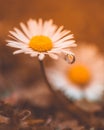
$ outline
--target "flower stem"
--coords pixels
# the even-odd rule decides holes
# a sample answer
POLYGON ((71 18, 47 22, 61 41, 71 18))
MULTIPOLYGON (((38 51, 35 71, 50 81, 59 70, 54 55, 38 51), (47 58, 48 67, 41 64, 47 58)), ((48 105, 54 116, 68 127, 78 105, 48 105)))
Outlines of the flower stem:
POLYGON ((55 97, 56 95, 56 94, 54 90, 53 90, 51 85, 48 80, 46 74, 43 61, 41 61, 39 60, 41 71, 43 75, 44 80, 47 85, 49 89, 53 94, 55 97))
POLYGON ((62 93, 57 93, 59 92, 54 91, 54 89, 52 89, 52 87, 47 78, 44 66, 43 61, 38 61, 40 62, 40 66, 44 79, 44 80, 47 85, 49 89, 52 93, 54 96, 55 100, 57 100, 57 102, 62 106, 60 107, 64 107, 63 108, 68 110, 67 106, 68 106, 69 103, 73 103, 66 98, 65 97, 62 93))

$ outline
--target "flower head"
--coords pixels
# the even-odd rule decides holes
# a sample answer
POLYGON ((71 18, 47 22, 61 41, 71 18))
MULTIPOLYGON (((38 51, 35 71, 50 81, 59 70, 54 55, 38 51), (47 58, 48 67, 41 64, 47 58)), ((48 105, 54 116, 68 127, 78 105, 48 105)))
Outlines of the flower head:
POLYGON ((52 67, 48 69, 48 73, 47 73, 51 82, 54 84, 55 89, 61 90, 68 98, 71 98, 75 100, 79 100, 84 98, 90 101, 95 101, 101 99, 102 96, 104 91, 104 60, 103 56, 99 53, 98 49, 96 46, 92 45, 89 46, 85 44, 86 45, 80 45, 75 53, 76 53, 76 61, 74 64, 70 65, 65 63, 64 61, 60 60, 52 67))
POLYGON ((48 55, 54 59, 58 59, 58 54, 62 53, 66 55, 71 55, 70 47, 75 47, 76 45, 74 40, 72 40, 73 36, 72 34, 68 34, 71 32, 67 30, 63 30, 63 26, 59 27, 59 29, 57 25, 54 25, 52 20, 46 21, 43 22, 42 19, 38 19, 40 20, 38 21, 31 19, 27 21, 27 27, 24 23, 20 23, 20 24, 22 31, 20 29, 14 28, 14 31, 10 31, 9 33, 11 34, 8 36, 12 38, 12 40, 7 40, 8 44, 7 45, 11 47, 17 48, 19 49, 15 51, 14 54, 24 53, 26 54, 30 54, 30 56, 34 57, 38 56, 39 58, 39 60, 43 60, 46 54, 47 55, 48 55))

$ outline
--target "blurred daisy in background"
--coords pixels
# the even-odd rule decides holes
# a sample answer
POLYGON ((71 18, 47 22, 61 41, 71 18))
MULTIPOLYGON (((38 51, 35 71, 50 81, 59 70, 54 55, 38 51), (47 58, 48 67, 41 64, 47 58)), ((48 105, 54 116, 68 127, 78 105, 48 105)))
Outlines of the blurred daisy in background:
POLYGON ((75 52, 76 56, 76 61, 75 63, 71 65, 67 64, 64 60, 60 60, 52 66, 47 69, 47 72, 50 82, 53 83, 54 89, 61 91, 65 94, 65 96, 74 100, 78 100, 85 99, 89 101, 95 101, 100 100, 103 94, 104 90, 104 57, 100 53, 95 45, 91 45, 83 44, 84 45, 79 45, 79 46, 75 52))
POLYGON ((62 53, 66 55, 66 54, 70 55, 71 54, 70 47, 75 47, 76 45, 74 40, 73 39, 73 35, 72 33, 71 35, 69 30, 63 30, 64 27, 62 26, 61 25, 58 29, 58 26, 52 23, 54 22, 52 20, 44 21, 43 23, 42 19, 39 19, 38 21, 31 19, 27 21, 27 25, 23 24, 25 23, 20 23, 20 28, 21 26, 22 32, 20 29, 14 28, 14 30, 9 32, 10 33, 9 37, 13 40, 7 40, 8 44, 7 45, 11 47, 13 47, 19 49, 15 51, 14 54, 24 53, 26 54, 30 54, 30 56, 34 57, 38 56, 39 60, 43 60, 46 54, 47 55, 48 55, 54 59, 58 59, 58 54, 60 54, 62 53))

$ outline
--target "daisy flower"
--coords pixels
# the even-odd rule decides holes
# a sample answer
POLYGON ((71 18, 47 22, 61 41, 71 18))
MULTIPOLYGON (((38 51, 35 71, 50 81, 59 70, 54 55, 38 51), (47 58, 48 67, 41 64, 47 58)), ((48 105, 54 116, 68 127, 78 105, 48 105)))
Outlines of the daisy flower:
POLYGON ((71 98, 74 100, 78 100, 85 99, 89 101, 95 101, 100 100, 103 94, 104 90, 104 59, 102 55, 99 52, 97 47, 93 45, 87 46, 89 45, 83 44, 85 45, 80 45, 80 46, 75 53, 76 55, 76 61, 74 64, 70 65, 65 63, 64 61, 60 60, 56 64, 46 70, 49 72, 47 73, 50 81, 54 85, 54 89, 62 91, 65 95, 66 97, 71 98))
POLYGON ((27 25, 23 24, 25 23, 20 23, 21 30, 15 27, 13 31, 9 31, 10 35, 8 36, 12 39, 11 40, 7 40, 8 44, 7 45, 11 47, 17 48, 19 50, 14 51, 13 55, 14 54, 18 54, 21 53, 30 54, 30 56, 34 57, 38 56, 39 60, 43 60, 46 54, 47 55, 48 55, 54 59, 58 59, 58 55, 64 53, 62 54, 68 55, 72 54, 70 50, 70 47, 75 47, 76 45, 74 40, 73 39, 73 35, 72 33, 71 35, 69 30, 63 30, 64 27, 62 26, 58 28, 58 26, 54 24, 52 20, 44 21, 44 23, 42 19, 40 19, 38 21, 31 19, 27 21, 27 25))

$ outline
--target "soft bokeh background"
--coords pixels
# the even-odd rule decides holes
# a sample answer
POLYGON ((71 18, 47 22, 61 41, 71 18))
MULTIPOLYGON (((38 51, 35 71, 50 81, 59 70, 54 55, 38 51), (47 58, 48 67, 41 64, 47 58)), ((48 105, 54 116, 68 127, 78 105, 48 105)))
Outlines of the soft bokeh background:
POLYGON ((49 19, 53 19, 55 24, 59 25, 64 25, 66 29, 67 29, 71 30, 74 35, 76 41, 78 45, 83 42, 87 42, 87 44, 96 44, 101 51, 102 52, 104 52, 104 0, 0 0, 0 81, 1 93, 3 93, 7 88, 12 90, 15 88, 27 87, 29 88, 34 86, 37 87, 36 83, 41 81, 41 74, 39 70, 39 67, 38 62, 36 58, 30 58, 30 56, 22 54, 18 55, 12 55, 13 49, 9 47, 6 47, 6 43, 5 40, 7 39, 8 31, 13 29, 11 28, 16 27, 14 26, 19 27, 19 22, 26 22, 30 18, 32 18, 37 19, 41 17, 45 20, 49 19))
POLYGON ((70 30, 74 33, 76 41, 87 41, 92 42, 99 43, 99 45, 103 44, 104 40, 103 41, 104 29, 104 1, 102 0, 89 0, 91 1, 85 0, 59 0, 61 1, 55 0, 50 1, 48 0, 4 0, 0 0, 0 38, 5 37, 9 29, 10 29, 15 26, 18 26, 18 23, 21 21, 25 21, 29 19, 29 18, 33 18, 37 19, 41 17, 41 18, 46 19, 50 19, 50 18, 54 19, 55 23, 59 25, 63 25, 68 29, 72 29, 70 30))

